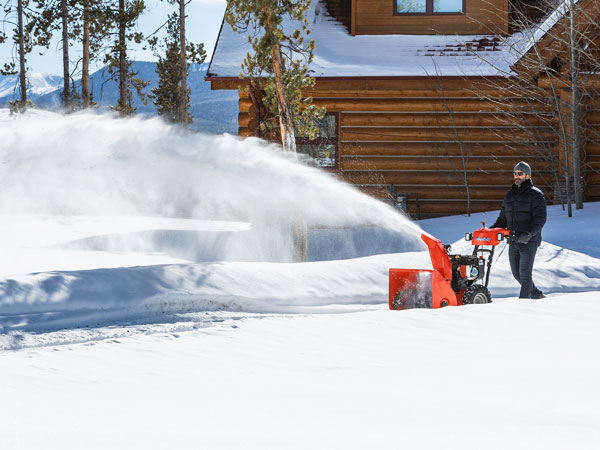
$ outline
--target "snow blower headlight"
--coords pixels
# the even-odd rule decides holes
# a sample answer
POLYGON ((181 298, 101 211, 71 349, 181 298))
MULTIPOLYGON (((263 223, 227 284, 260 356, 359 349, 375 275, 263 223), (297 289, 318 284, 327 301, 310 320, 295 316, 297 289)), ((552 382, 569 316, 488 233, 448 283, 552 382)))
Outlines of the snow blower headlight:
POLYGON ((465 236, 465 240, 467 241, 471 241, 473 236, 472 233, 466 233, 465 236))
POLYGON ((499 241, 503 241, 505 236, 504 235, 503 233, 498 233, 497 236, 497 240, 499 241))

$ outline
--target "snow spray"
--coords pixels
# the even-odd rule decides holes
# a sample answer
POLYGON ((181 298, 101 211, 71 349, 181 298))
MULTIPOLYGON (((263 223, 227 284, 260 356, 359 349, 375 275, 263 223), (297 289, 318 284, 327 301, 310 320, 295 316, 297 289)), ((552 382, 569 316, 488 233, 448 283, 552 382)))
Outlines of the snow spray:
POLYGON ((217 261, 222 260, 291 261, 290 227, 294 217, 303 216, 308 226, 308 260, 342 259, 370 254, 422 250, 419 227, 390 206, 372 198, 323 171, 285 157, 279 146, 254 138, 242 139, 229 135, 207 135, 184 130, 167 124, 157 118, 138 118, 119 119, 109 114, 81 113, 66 115, 34 110, 17 117, 10 117, 7 109, 0 109, 0 177, 3 183, 0 192, 0 211, 4 214, 21 214, 104 217, 154 217, 249 223, 245 231, 211 231, 157 229, 144 233, 108 234, 101 239, 81 240, 67 244, 92 249, 115 247, 125 250, 139 249, 171 252, 192 261, 217 261))

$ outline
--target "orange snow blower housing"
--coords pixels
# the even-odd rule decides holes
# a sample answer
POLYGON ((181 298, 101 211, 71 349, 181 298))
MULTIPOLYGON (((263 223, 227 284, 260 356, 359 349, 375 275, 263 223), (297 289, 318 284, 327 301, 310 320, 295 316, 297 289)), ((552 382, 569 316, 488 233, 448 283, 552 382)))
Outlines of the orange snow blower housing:
POLYGON ((438 239, 422 234, 421 238, 428 247, 433 270, 409 269, 389 269, 389 309, 396 310, 415 308, 438 308, 451 305, 456 306, 466 304, 491 303, 491 294, 487 288, 495 247, 502 241, 511 236, 510 230, 499 228, 486 228, 482 221, 482 227, 465 235, 465 239, 472 242, 474 247, 472 255, 450 255, 450 245, 445 245, 438 239))

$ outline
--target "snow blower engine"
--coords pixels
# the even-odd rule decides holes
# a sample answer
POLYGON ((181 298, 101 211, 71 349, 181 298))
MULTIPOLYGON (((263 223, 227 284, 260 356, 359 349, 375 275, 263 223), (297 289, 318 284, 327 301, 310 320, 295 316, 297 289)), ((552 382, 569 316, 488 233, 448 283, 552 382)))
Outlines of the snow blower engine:
POLYGON ((407 269, 389 269, 389 309, 398 310, 413 308, 438 308, 450 305, 455 306, 466 304, 482 304, 491 302, 491 295, 487 287, 495 248, 498 244, 511 236, 510 231, 502 228, 485 228, 485 222, 481 222, 483 227, 465 235, 465 239, 472 242, 474 248, 471 255, 456 255, 450 254, 450 245, 445 245, 438 239, 422 234, 421 238, 428 247, 433 270, 407 269))

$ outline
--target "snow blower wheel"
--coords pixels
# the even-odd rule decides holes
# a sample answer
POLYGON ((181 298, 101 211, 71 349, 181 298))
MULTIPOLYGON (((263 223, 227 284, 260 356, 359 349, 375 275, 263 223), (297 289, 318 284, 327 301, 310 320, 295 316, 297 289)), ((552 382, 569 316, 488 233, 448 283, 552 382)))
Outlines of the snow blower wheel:
POLYGON ((463 305, 470 304, 484 304, 491 303, 491 295, 489 291, 485 286, 479 285, 472 285, 464 291, 462 301, 463 305))

